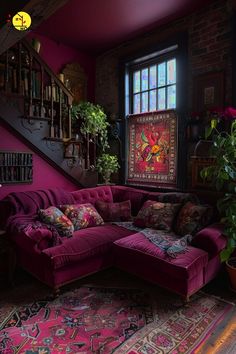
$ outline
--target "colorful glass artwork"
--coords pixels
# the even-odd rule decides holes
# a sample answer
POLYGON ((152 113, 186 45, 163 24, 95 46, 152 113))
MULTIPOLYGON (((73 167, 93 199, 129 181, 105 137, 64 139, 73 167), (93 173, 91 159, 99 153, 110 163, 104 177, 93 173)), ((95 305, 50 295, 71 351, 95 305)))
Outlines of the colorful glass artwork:
POLYGON ((150 93, 150 99, 149 110, 151 111, 156 110, 156 103, 157 91, 155 90, 151 90, 150 93))
POLYGON ((141 83, 142 91, 148 90, 148 68, 144 69, 141 72, 141 83))
POLYGON ((166 108, 166 89, 164 88, 160 88, 162 89, 158 89, 158 110, 162 110, 166 108))
POLYGON ((160 87, 166 85, 166 62, 165 62, 158 64, 158 87, 160 87))
POLYGON ((167 88, 167 107, 168 109, 172 109, 176 108, 176 85, 172 85, 167 88))
POLYGON ((167 85, 176 83, 176 59, 172 59, 167 62, 167 85))
POLYGON ((140 113, 140 94, 136 94, 135 96, 134 94, 134 113, 140 113))
POLYGON ((157 87, 157 69, 156 65, 150 67, 149 76, 149 89, 152 89, 157 87))
POLYGON ((148 110, 148 92, 144 92, 143 94, 142 92, 142 112, 147 112, 148 110))
POLYGON ((134 71, 133 78, 133 89, 134 93, 140 92, 140 71, 136 71, 135 73, 134 71))

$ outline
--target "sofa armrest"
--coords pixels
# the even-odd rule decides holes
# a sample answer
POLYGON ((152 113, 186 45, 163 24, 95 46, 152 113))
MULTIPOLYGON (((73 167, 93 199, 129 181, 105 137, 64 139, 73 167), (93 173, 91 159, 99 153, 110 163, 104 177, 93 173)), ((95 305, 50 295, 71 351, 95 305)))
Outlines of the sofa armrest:
POLYGON ((204 228, 195 235, 191 244, 195 247, 199 248, 208 252, 211 256, 215 256, 225 248, 227 243, 227 240, 223 233, 224 231, 224 225, 219 223, 215 223, 204 228))

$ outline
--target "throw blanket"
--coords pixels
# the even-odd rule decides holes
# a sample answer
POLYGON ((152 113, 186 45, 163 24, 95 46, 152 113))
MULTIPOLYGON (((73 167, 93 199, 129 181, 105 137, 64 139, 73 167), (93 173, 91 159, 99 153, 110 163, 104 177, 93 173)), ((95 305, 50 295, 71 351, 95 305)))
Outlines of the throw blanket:
POLYGON ((187 251, 187 246, 191 243, 192 239, 192 235, 188 234, 180 238, 172 232, 161 230, 157 230, 150 228, 146 228, 144 229, 134 226, 132 222, 113 222, 113 224, 132 230, 136 231, 143 234, 146 238, 169 256, 175 258, 179 253, 183 253, 187 251))
POLYGON ((33 235, 33 230, 39 230, 40 228, 50 230, 52 235, 51 242, 51 246, 56 245, 60 243, 59 236, 55 228, 45 224, 39 222, 38 217, 38 209, 45 209, 51 206, 56 206, 60 204, 74 204, 74 199, 71 193, 65 191, 61 189, 56 188, 54 189, 42 190, 25 192, 21 192, 11 193, 3 199, 11 206, 10 215, 8 215, 6 227, 7 231, 14 237, 18 236, 19 232, 26 231, 28 236, 33 235))

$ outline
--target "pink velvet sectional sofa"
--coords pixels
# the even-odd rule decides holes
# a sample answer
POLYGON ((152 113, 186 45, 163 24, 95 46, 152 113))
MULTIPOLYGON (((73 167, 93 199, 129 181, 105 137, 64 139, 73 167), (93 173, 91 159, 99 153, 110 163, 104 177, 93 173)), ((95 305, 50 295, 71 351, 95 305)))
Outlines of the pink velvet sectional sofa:
POLYGON ((220 224, 212 224, 202 229, 196 234, 191 243, 187 245, 186 250, 172 257, 154 244, 141 232, 134 228, 126 228, 118 224, 108 223, 75 231, 71 238, 57 238, 52 229, 42 227, 38 221, 38 210, 63 204, 80 204, 89 203, 96 205, 97 200, 116 203, 129 200, 131 203, 132 215, 136 216, 145 201, 151 200, 174 203, 184 203, 189 200, 194 200, 195 196, 185 193, 167 193, 149 192, 144 190, 123 186, 100 186, 95 188, 83 189, 72 192, 68 192, 58 189, 11 193, 0 202, 1 215, 4 215, 6 229, 16 251, 18 264, 57 292, 60 287, 77 279, 109 267, 114 266, 152 282, 172 291, 186 298, 196 292, 216 276, 221 266, 219 254, 226 244, 220 224))

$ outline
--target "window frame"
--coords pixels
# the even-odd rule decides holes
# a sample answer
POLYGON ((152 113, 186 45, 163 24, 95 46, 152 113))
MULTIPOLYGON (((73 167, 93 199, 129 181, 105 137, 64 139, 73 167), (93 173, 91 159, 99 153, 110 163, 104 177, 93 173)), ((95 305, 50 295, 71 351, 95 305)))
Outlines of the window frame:
MULTIPOLYGON (((176 50, 175 54, 178 70, 176 80, 178 83, 178 88, 176 91, 176 113, 178 117, 178 165, 177 190, 185 190, 187 185, 187 151, 186 128, 188 117, 188 109, 189 105, 188 96, 189 91, 188 82, 189 67, 188 58, 188 31, 180 32, 168 39, 162 40, 158 42, 154 39, 152 44, 145 48, 145 39, 139 46, 139 50, 132 51, 132 49, 124 56, 121 55, 119 61, 118 73, 119 77, 119 97, 118 114, 121 119, 120 127, 121 145, 121 183, 127 186, 127 151, 128 139, 127 118, 131 111, 130 99, 129 98, 130 88, 129 69, 132 64, 140 63, 141 59, 143 59, 143 65, 145 62, 145 56, 148 61, 153 58, 157 52, 162 52, 164 57, 164 52, 165 48, 170 48, 179 45, 173 52, 176 50), (126 89, 128 86, 128 93, 126 89)), ((159 188, 158 191, 167 191, 163 188, 159 188)))
MULTIPOLYGON (((157 91, 160 88, 165 88, 165 94, 167 91, 167 87, 175 85, 176 87, 176 99, 177 97, 178 81, 177 68, 177 64, 178 64, 176 56, 176 49, 164 54, 160 55, 157 54, 154 58, 148 60, 148 59, 140 63, 135 63, 130 65, 128 71, 130 85, 129 86, 130 108, 130 114, 136 114, 134 111, 134 98, 135 94, 140 94, 140 112, 137 114, 142 113, 147 113, 152 111, 150 110, 142 112, 142 93, 147 92, 149 93, 150 91, 155 90, 157 91), (158 87, 158 83, 154 89, 149 87, 150 73, 150 67, 155 65, 158 71, 158 65, 164 62, 166 63, 174 58, 176 62, 176 80, 174 84, 168 84, 158 87), (133 75, 136 71, 140 71, 140 74, 143 69, 148 69, 148 89, 144 90, 140 87, 140 91, 134 94, 133 83, 134 85, 133 75)), ((148 109, 150 106, 150 96, 148 93, 148 109)), ((156 91, 156 105, 158 105, 158 94, 156 91)), ((167 94, 166 95, 165 102, 167 107, 167 94)), ((142 85, 142 80, 140 76, 140 86, 142 85)), ((166 66, 166 79, 167 77, 167 64, 166 66)), ((172 109, 173 108, 166 108, 162 110, 172 109)), ((177 99, 176 101, 176 105, 175 110, 177 106, 177 99)), ((161 110, 157 108, 155 111, 161 110)), ((157 78, 158 81, 158 75, 157 78)))

